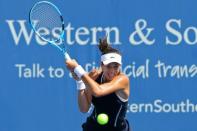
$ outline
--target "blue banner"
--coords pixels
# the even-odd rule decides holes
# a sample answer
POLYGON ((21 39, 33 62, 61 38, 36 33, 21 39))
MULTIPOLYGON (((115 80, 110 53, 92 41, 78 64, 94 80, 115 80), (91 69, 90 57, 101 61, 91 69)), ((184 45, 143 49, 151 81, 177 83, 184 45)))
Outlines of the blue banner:
MULTIPOLYGON (((108 40, 114 48, 119 49, 123 56, 123 61, 122 70, 130 79, 131 88, 127 114, 127 118, 133 131, 196 131, 197 127, 196 123, 197 119, 197 98, 196 94, 197 88, 197 28, 196 7, 197 1, 193 0, 164 0, 160 1, 150 0, 101 0, 97 1, 91 0, 85 0, 81 1, 73 0, 63 0, 59 1, 51 0, 61 11, 65 21, 65 42, 68 48, 69 55, 75 59, 88 71, 100 67, 100 53, 97 46, 99 38, 108 33, 108 40)), ((78 110, 76 85, 65 66, 64 56, 59 51, 40 39, 32 29, 28 21, 30 9, 38 0, 22 0, 18 1, 8 0, 0 0, 0 61, 0 131, 82 131, 81 125, 91 113, 91 109, 88 113, 82 113, 78 110)))

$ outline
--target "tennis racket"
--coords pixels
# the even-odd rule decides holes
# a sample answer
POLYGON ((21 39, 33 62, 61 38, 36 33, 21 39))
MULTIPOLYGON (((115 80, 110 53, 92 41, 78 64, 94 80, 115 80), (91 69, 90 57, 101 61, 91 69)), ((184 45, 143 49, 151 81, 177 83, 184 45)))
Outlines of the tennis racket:
POLYGON ((64 22, 63 17, 59 9, 53 3, 46 1, 41 1, 34 4, 29 13, 29 21, 31 25, 31 26, 36 34, 38 36, 44 41, 48 42, 51 45, 59 49, 64 55, 66 60, 70 60, 71 59, 69 55, 66 51, 66 49, 65 45, 63 41, 64 41, 64 22))

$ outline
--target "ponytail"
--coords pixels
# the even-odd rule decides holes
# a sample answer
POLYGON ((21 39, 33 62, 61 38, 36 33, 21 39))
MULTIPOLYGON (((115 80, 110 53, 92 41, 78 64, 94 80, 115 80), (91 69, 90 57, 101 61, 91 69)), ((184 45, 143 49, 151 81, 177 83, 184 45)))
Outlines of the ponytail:
POLYGON ((115 53, 120 54, 120 52, 116 49, 112 48, 108 43, 107 41, 107 37, 103 38, 105 39, 99 39, 99 43, 98 47, 102 54, 103 55, 109 53, 115 53))

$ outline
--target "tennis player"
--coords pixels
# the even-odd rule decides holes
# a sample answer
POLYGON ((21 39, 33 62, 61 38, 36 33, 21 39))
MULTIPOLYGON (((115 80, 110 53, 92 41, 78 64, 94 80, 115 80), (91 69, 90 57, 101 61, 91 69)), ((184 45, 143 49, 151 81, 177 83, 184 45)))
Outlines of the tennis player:
POLYGON ((129 79, 126 75, 122 73, 120 69, 122 62, 122 57, 119 51, 113 48, 107 43, 107 38, 99 41, 99 48, 102 54, 101 57, 101 70, 94 70, 88 74, 75 60, 67 60, 66 63, 67 68, 72 72, 73 78, 77 80, 78 97, 78 101, 79 107, 81 112, 88 112, 91 104, 93 104, 94 108, 92 114, 88 117, 86 122, 82 125, 83 131, 130 131, 128 122, 126 119, 126 114, 130 89, 129 79), (97 122, 97 115, 101 113, 106 113, 109 117, 109 122, 105 125, 99 125, 97 122))

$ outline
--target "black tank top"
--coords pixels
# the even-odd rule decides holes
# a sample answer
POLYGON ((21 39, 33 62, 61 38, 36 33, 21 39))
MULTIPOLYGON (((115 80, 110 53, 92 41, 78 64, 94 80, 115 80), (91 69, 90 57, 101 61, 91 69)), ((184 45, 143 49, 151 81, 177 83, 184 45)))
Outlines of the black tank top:
MULTIPOLYGON (((91 115, 91 117, 92 117, 96 120, 98 114, 103 113, 107 114, 109 117, 109 118, 108 126, 114 127, 118 126, 118 124, 124 121, 127 109, 128 102, 127 101, 125 102, 121 101, 114 92, 114 93, 109 94, 105 96, 100 97, 96 97, 92 96, 92 102, 94 106, 94 109, 91 115)), ((95 80, 100 84, 101 84, 102 80, 102 74, 95 80)))

